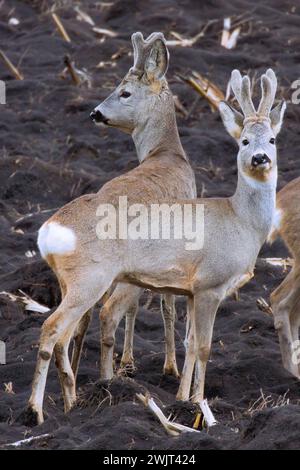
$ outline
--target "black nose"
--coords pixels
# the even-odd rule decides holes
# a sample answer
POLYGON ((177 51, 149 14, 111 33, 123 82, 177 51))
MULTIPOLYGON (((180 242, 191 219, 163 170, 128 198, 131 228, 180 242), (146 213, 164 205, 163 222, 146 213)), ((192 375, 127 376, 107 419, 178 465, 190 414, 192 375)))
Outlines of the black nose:
POLYGON ((256 167, 262 164, 269 163, 271 162, 270 158, 265 154, 257 154, 253 156, 252 159, 251 163, 253 167, 256 167))
POLYGON ((94 110, 90 113, 90 117, 93 122, 103 122, 105 121, 105 117, 104 116, 99 110, 94 110))

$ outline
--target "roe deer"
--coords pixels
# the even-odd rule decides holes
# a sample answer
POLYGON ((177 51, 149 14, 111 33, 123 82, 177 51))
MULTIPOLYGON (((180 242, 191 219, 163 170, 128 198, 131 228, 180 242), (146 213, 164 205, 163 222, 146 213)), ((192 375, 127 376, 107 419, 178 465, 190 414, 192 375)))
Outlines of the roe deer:
MULTIPOLYGON (((32 393, 29 403, 29 411, 36 416, 40 423, 43 419, 42 404, 49 363, 55 348, 59 355, 58 366, 60 370, 66 406, 68 410, 75 401, 74 377, 68 361, 67 346, 78 322, 92 305, 105 294, 114 282, 127 282, 136 286, 189 295, 189 333, 185 363, 177 398, 183 400, 189 400, 193 369, 197 362, 193 398, 196 403, 203 399, 205 372, 210 352, 215 315, 221 301, 230 293, 245 283, 251 278, 259 250, 270 232, 274 218, 277 177, 277 155, 275 137, 281 127, 285 106, 283 101, 271 111, 276 92, 277 82, 274 72, 270 69, 261 78, 262 96, 257 112, 251 98, 249 77, 242 77, 238 71, 232 71, 231 86, 243 112, 243 115, 224 102, 220 104, 220 111, 225 127, 240 145, 237 157, 238 179, 236 191, 232 197, 177 201, 173 199, 168 202, 182 209, 186 204, 197 213, 198 206, 204 207, 205 223, 204 244, 201 250, 188 250, 184 237, 166 240, 161 237, 140 239, 121 236, 106 238, 99 236, 96 214, 110 203, 119 208, 120 203, 119 194, 127 194, 130 176, 126 175, 119 178, 118 193, 108 189, 96 194, 81 197, 62 208, 45 223, 40 232, 39 239, 43 254, 59 278, 65 295, 57 310, 45 321, 42 330, 32 393), (59 244, 57 234, 63 235, 59 244)), ((139 184, 141 175, 155 164, 155 154, 150 153, 142 165, 135 169, 134 187, 128 198, 129 204, 138 203, 148 209, 157 199, 149 200, 148 194, 140 191, 139 184)), ((102 324, 102 338, 111 344, 119 319, 115 310, 115 317, 105 315, 102 324)), ((166 172, 171 161, 168 148, 165 152, 166 172)), ((180 156, 177 164, 186 165, 186 159, 180 156)), ((156 173, 151 171, 150 184, 156 173)), ((172 148, 174 135, 169 144, 172 148)))
POLYGON ((291 374, 300 379, 300 345, 299 338, 300 316, 300 209, 300 178, 297 178, 286 185, 277 195, 277 220, 270 238, 273 239, 279 234, 286 244, 294 259, 293 267, 289 273, 280 285, 271 295, 271 303, 274 319, 275 328, 278 332, 283 365, 291 374))
MULTIPOLYGON (((110 96, 93 110, 90 117, 97 124, 115 127, 132 134, 140 163, 148 156, 155 155, 156 166, 139 181, 139 190, 147 193, 150 200, 152 196, 163 199, 169 197, 196 197, 196 188, 194 175, 188 164, 178 166, 178 157, 187 159, 179 141, 172 95, 168 87, 165 77, 168 68, 169 56, 164 37, 161 33, 152 33, 145 41, 140 33, 136 33, 131 36, 134 50, 134 64, 122 82, 110 96), (167 170, 164 160, 159 167, 160 156, 164 157, 164 153, 167 149, 174 160, 167 170), (179 181, 182 175, 184 179, 179 181)), ((110 310, 117 310, 120 320, 127 310, 123 355, 121 361, 121 367, 134 368, 133 349, 133 341, 134 327, 138 304, 142 289, 122 283, 119 283, 101 311, 100 318, 110 317, 110 310)), ((176 361, 174 333, 175 311, 174 295, 164 294, 161 298, 161 309, 164 323, 166 343, 166 353, 163 373, 179 376, 176 361)), ((92 315, 89 310, 80 322, 75 332, 72 359, 72 369, 76 379, 83 342, 92 315)), ((112 360, 113 346, 111 338, 103 342, 101 365, 101 378, 108 379, 112 377, 112 360)), ((135 183, 133 179, 128 181, 128 188, 126 194, 131 191, 130 184, 135 183)), ((114 186, 119 184, 118 180, 113 180, 114 186)), ((106 184, 101 192, 108 188, 106 184)))
MULTIPOLYGON (((131 134, 135 144, 140 164, 137 168, 105 184, 97 194, 83 196, 63 207, 40 228, 38 242, 41 253, 57 275, 62 293, 62 301, 57 310, 45 321, 42 330, 37 369, 34 378, 32 394, 29 403, 38 422, 43 422, 42 407, 47 373, 53 348, 60 377, 66 412, 72 407, 76 398, 75 381, 84 335, 89 323, 91 307, 118 282, 115 289, 100 312, 101 326, 101 378, 110 379, 113 375, 113 356, 114 334, 106 333, 112 329, 111 321, 118 323, 126 312, 131 312, 127 323, 123 363, 132 362, 132 343, 134 322, 138 301, 142 291, 141 287, 126 283, 126 279, 118 279, 110 274, 110 267, 100 262, 110 281, 98 283, 98 275, 95 271, 102 248, 97 246, 96 225, 98 221, 96 210, 99 204, 116 204, 120 196, 127 196, 129 200, 146 204, 150 201, 158 202, 165 199, 196 198, 195 176, 180 142, 177 126, 173 98, 165 77, 168 66, 168 51, 162 33, 153 33, 145 41, 141 33, 135 33, 132 37, 134 52, 134 65, 114 92, 92 112, 91 118, 97 123, 115 127, 131 134), (68 347, 75 330, 75 347, 71 367, 69 362, 68 347), (74 248, 84 247, 81 254, 75 256, 74 248), (61 262, 65 262, 65 268, 61 272, 61 262), (51 347, 48 343, 48 332, 51 337, 51 347)), ((173 296, 167 293, 165 299, 164 321, 166 336, 166 356, 164 371, 178 375, 175 353, 173 296)), ((117 255, 118 249, 114 241, 104 240, 103 248, 106 254, 117 255)))

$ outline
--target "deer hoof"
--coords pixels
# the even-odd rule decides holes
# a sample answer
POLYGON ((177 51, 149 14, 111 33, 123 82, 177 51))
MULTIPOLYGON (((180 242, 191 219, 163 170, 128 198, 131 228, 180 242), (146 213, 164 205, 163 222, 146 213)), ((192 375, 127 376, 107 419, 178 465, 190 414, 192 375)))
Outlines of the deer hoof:
POLYGON ((34 427, 43 423, 44 422, 43 413, 42 411, 38 411, 34 409, 31 405, 27 405, 29 406, 24 410, 21 413, 17 419, 17 423, 18 422, 28 427, 34 427))

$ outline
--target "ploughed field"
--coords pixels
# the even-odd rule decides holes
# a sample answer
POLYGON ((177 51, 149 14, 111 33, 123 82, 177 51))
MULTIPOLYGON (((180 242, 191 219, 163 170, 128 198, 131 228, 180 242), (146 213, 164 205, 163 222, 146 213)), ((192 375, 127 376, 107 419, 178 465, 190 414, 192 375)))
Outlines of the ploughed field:
MULTIPOLYGON (((132 64, 130 34, 139 30, 146 36, 153 31, 163 31, 168 39, 173 30, 187 37, 193 37, 212 19, 202 38, 192 47, 172 47, 168 77, 173 92, 189 113, 185 118, 179 111, 177 117, 181 137, 196 174, 198 194, 223 197, 233 193, 236 183, 236 146, 223 127, 218 113, 213 113, 205 99, 199 99, 195 91, 176 78, 194 70, 206 76, 225 92, 232 68, 259 75, 270 65, 279 76, 280 95, 291 101, 291 83, 299 78, 300 10, 291 0, 263 0, 258 4, 245 0, 227 2, 219 0, 113 1, 111 6, 101 7, 100 2, 83 1, 80 8, 92 17, 96 25, 116 32, 118 36, 101 41, 86 21, 79 21, 71 2, 55 2, 64 5, 56 10, 71 38, 71 43, 65 42, 57 32, 49 12, 52 1, 11 1, 0 4, 0 46, 25 77, 23 81, 15 80, 1 62, 0 77, 7 84, 7 105, 1 105, 0 122, 0 290, 16 294, 21 290, 37 301, 53 309, 59 304, 59 288, 54 276, 37 252, 36 241, 38 227, 58 208, 79 195, 97 191, 106 181, 138 165, 131 137, 112 129, 97 129, 89 119, 89 112, 111 92, 132 64), (229 16, 243 24, 236 48, 228 50, 219 45, 224 18, 229 16), (92 80, 92 87, 73 85, 69 76, 61 78, 66 53, 70 55, 79 69, 86 69, 92 80), (19 25, 8 25, 10 17, 19 18, 19 25)), ((79 394, 78 406, 65 417, 55 365, 51 365, 45 397, 46 422, 38 428, 28 428, 18 419, 29 397, 36 357, 40 328, 47 314, 26 312, 22 304, 0 295, 0 337, 7 345, 7 365, 0 365, 0 446, 28 437, 47 434, 47 438, 27 444, 25 448, 72 449, 218 449, 222 448, 261 449, 299 448, 300 442, 300 383, 283 370, 277 337, 271 317, 257 309, 256 298, 267 297, 285 276, 283 269, 259 263, 254 279, 241 290, 239 300, 229 299, 220 307, 215 327, 212 352, 206 379, 206 395, 219 424, 207 432, 169 437, 160 424, 136 398, 136 393, 149 391, 158 403, 166 405, 165 413, 181 423, 191 426, 197 413, 193 405, 174 402, 179 380, 162 375, 164 356, 164 336, 158 295, 146 309, 147 292, 140 305, 135 334, 135 355, 137 370, 131 378, 119 376, 110 384, 98 382, 99 342, 98 305, 85 344, 78 378, 79 394)), ((283 129, 278 139, 280 187, 300 174, 299 133, 300 107, 289 102, 283 129)), ((181 368, 184 359, 185 299, 178 297, 176 331, 178 364, 181 368)), ((272 247, 264 246, 261 258, 289 256, 283 244, 279 239, 272 247)), ((119 364, 124 336, 124 322, 117 331, 115 363, 119 364)))

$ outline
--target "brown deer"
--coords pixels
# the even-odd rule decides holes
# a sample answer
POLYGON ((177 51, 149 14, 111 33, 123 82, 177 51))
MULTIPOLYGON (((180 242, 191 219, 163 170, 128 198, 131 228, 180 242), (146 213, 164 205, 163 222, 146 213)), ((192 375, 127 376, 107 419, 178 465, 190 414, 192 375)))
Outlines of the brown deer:
MULTIPOLYGON (((155 158, 156 163, 155 172, 151 177, 152 181, 150 186, 148 173, 139 183, 139 189, 147 192, 149 199, 153 195, 163 199, 167 197, 196 197, 195 178, 187 162, 182 172, 182 168, 178 167, 178 160, 184 153, 178 138, 175 113, 172 97, 165 78, 168 66, 169 54, 165 44, 165 39, 161 33, 153 33, 144 41, 141 33, 135 33, 132 37, 134 52, 134 64, 122 82, 112 94, 91 113, 92 120, 97 124, 115 127, 132 135, 140 163, 156 149, 155 158), (160 155, 165 158, 164 153, 168 149, 171 139, 170 155, 175 157, 167 172, 165 162, 159 167, 160 155), (177 177, 184 176, 183 182, 179 181, 177 177), (155 188, 154 178, 158 184, 155 188), (171 172, 174 177, 170 178, 171 172)), ((100 317, 110 316, 110 310, 118 310, 118 315, 121 319, 127 310, 123 355, 121 361, 121 367, 130 370, 134 368, 133 347, 134 325, 142 289, 122 283, 119 283, 105 304, 100 317)), ((161 310, 164 322, 166 352, 163 370, 164 374, 179 376, 176 360, 174 333, 174 326, 176 313, 174 295, 164 294, 161 298, 161 310)), ((76 379, 85 335, 91 320, 91 309, 84 316, 76 329, 74 336, 72 359, 72 369, 76 379)), ((107 340, 102 349, 101 378, 111 378, 113 374, 112 365, 113 345, 107 345, 107 340)), ((108 184, 119 185, 119 180, 114 180, 108 184)), ((128 184, 135 182, 128 180, 128 184)))
POLYGON ((299 210, 300 206, 300 178, 297 178, 286 185, 277 195, 277 208, 274 229, 270 237, 273 241, 277 235, 281 236, 291 253, 294 260, 292 269, 280 285, 271 295, 271 303, 275 327, 278 333, 283 364, 288 371, 297 378, 300 379, 300 350, 299 345, 300 309, 300 214, 299 210))
MULTIPOLYGON (((254 107, 251 97, 249 77, 242 77, 238 71, 232 71, 231 86, 243 112, 243 115, 224 102, 220 104, 220 111, 225 127, 238 142, 239 150, 237 157, 238 179, 235 194, 229 198, 191 199, 163 201, 166 207, 190 208, 190 213, 201 215, 200 208, 204 209, 204 238, 202 249, 192 249, 187 247, 186 237, 174 236, 180 232, 173 217, 174 237, 167 240, 162 237, 132 237, 120 232, 123 226, 120 213, 120 195, 128 194, 128 184, 134 185, 127 200, 130 207, 144 207, 146 214, 151 213, 159 198, 149 197, 147 192, 141 191, 139 185, 146 171, 150 171, 149 185, 154 180, 157 188, 155 165, 156 155, 151 149, 141 166, 135 169, 133 180, 130 173, 119 178, 118 190, 109 186, 99 193, 81 197, 63 207, 42 226, 39 235, 39 243, 43 255, 57 274, 64 293, 63 300, 55 312, 45 321, 42 330, 32 393, 29 402, 29 411, 37 416, 39 423, 43 420, 43 397, 50 360, 55 349, 63 388, 66 410, 70 409, 76 398, 73 373, 68 360, 67 347, 77 325, 87 310, 99 300, 115 282, 123 282, 160 291, 187 295, 189 299, 188 340, 185 363, 177 398, 183 400, 189 400, 193 369, 197 363, 192 400, 196 402, 203 400, 206 365, 210 352, 215 317, 220 301, 251 278, 258 254, 271 229, 274 220, 277 178, 277 154, 275 138, 281 127, 285 106, 284 101, 272 109, 278 83, 274 73, 270 68, 261 78, 262 96, 257 112, 254 107), (105 222, 110 235, 106 239, 98 228, 98 216, 109 203, 119 213, 119 234, 113 237, 114 227, 110 218, 105 222)), ((119 319, 115 310, 115 316, 104 314, 102 318, 102 340, 104 347, 111 347, 119 319)), ((172 135, 167 149, 162 151, 161 159, 165 158, 165 171, 169 173, 169 167, 174 157, 170 158, 170 148, 175 143, 172 135)), ((157 80, 157 65, 163 62, 154 60, 152 54, 149 67, 156 72, 149 75, 148 80, 157 80)), ((118 93, 133 93, 133 85, 128 81, 118 93)), ((186 167, 186 160, 181 154, 178 159, 178 165, 186 167)), ((179 181, 185 179, 181 173, 179 181)))
MULTIPOLYGON (((113 355, 114 335, 105 335, 113 320, 117 324, 128 311, 124 349, 122 364, 133 363, 132 348, 134 323, 138 302, 143 288, 112 277, 104 290, 99 286, 93 285, 96 278, 92 272, 98 264, 97 257, 102 255, 97 248, 92 258, 83 252, 77 257, 78 266, 73 270, 74 259, 72 253, 75 247, 79 247, 76 233, 79 229, 81 242, 90 251, 94 245, 96 233, 93 229, 98 222, 94 202, 116 204, 120 195, 145 204, 151 201, 161 201, 165 199, 190 198, 196 197, 196 188, 194 174, 180 141, 177 127, 173 97, 165 77, 168 66, 169 56, 164 37, 162 33, 153 33, 145 41, 141 33, 135 33, 132 37, 134 52, 134 65, 114 92, 92 112, 91 117, 97 124, 118 128, 132 135, 140 164, 137 168, 105 184, 97 194, 83 196, 65 206, 42 226, 39 232, 38 243, 41 253, 56 274, 61 288, 62 301, 55 313, 45 321, 42 331, 37 370, 35 376, 30 404, 36 415, 38 422, 42 422, 42 405, 47 372, 53 348, 60 377, 66 412, 71 408, 76 398, 75 382, 84 336, 90 320, 90 308, 117 284, 111 296, 106 300, 100 314, 102 335, 101 340, 101 378, 109 379, 113 377, 113 355), (75 340, 71 367, 69 362, 68 351, 70 341, 74 334, 75 340), (50 330, 53 343, 48 354, 43 344, 50 330), (65 312, 62 329, 56 324, 61 312, 65 312), (82 315, 77 311, 75 296, 86 313, 82 315), (69 274, 60 271, 60 263, 63 259, 67 262, 65 267, 69 274), (62 223, 65 217, 71 217, 72 222, 62 223), (82 288, 85 292, 84 299, 80 300, 82 288), (78 275, 79 264, 82 268, 81 275, 78 275), (92 270, 87 268, 90 261, 92 270)), ((163 311, 166 337, 166 357, 163 372, 178 375, 175 352, 174 329, 174 299, 172 294, 166 293, 164 299, 166 307, 163 311)), ((114 243, 110 245, 104 240, 105 249, 107 254, 115 250, 114 243)), ((103 264, 104 271, 108 268, 103 264)))

